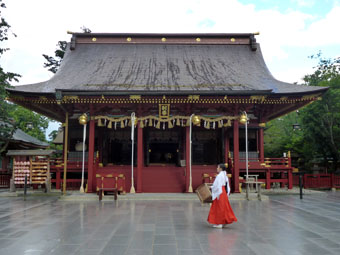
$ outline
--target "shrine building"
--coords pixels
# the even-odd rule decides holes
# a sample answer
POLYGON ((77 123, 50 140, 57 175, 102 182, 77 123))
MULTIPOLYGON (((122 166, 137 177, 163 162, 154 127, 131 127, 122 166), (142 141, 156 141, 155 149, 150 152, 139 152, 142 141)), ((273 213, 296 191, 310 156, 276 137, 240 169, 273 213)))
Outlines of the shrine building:
POLYGON ((216 164, 232 160, 232 190, 239 193, 239 184, 246 172, 246 133, 248 138, 248 174, 257 174, 269 189, 273 181, 292 188, 292 169, 289 156, 278 159, 265 159, 263 134, 266 122, 288 113, 319 99, 328 88, 292 84, 276 80, 271 74, 264 61, 260 46, 256 41, 255 34, 170 34, 72 33, 72 37, 59 70, 50 80, 34 84, 18 86, 8 89, 10 101, 62 123, 64 130, 64 158, 55 167, 52 183, 59 189, 64 175, 67 187, 72 181, 80 184, 82 165, 82 147, 84 126, 79 122, 80 115, 86 130, 85 180, 88 192, 95 192, 98 187, 98 179, 102 176, 121 176, 124 180, 122 189, 128 193, 134 189, 138 192, 191 192, 216 173, 216 164), (240 117, 245 114, 248 118, 247 129, 240 122, 240 117))

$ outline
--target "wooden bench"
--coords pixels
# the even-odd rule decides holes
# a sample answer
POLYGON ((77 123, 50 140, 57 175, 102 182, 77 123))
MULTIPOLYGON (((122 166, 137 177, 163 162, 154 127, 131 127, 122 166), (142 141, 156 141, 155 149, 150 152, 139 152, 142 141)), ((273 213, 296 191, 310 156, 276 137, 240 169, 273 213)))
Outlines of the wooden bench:
POLYGON ((98 188, 99 197, 99 201, 101 201, 104 193, 105 191, 109 192, 113 192, 114 194, 114 200, 117 200, 118 196, 118 189, 116 188, 98 188))
POLYGON ((113 192, 114 196, 114 200, 117 200, 118 196, 118 192, 124 192, 124 188, 118 185, 118 182, 121 178, 124 182, 126 177, 122 174, 96 174, 97 182, 97 186, 96 190, 98 195, 99 195, 99 201, 101 201, 103 196, 105 192, 113 192))
POLYGON ((250 186, 251 186, 255 185, 256 187, 258 200, 262 201, 261 194, 261 185, 265 183, 263 182, 261 182, 253 180, 252 180, 249 179, 244 182, 246 186, 246 199, 249 200, 250 186))

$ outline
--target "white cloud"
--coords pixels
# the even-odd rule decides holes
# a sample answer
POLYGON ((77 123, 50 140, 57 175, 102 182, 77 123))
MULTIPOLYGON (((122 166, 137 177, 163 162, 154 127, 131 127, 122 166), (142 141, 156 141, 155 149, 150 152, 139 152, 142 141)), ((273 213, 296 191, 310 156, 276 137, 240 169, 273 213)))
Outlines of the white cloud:
POLYGON ((292 3, 296 3, 298 6, 305 7, 311 7, 315 5, 315 0, 291 0, 292 3))
MULTIPOLYGON (((94 32, 152 32, 156 33, 215 32, 223 33, 262 32, 256 39, 260 42, 267 65, 275 65, 278 60, 295 59, 286 47, 298 47, 302 50, 315 47, 315 52, 331 45, 340 45, 340 35, 337 31, 340 23, 340 5, 335 3, 332 10, 322 18, 298 11, 287 10, 286 12, 281 12, 277 9, 267 10, 257 10, 254 4, 242 4, 236 0, 173 0, 169 1, 161 0, 101 0, 97 1, 89 0, 63 0, 55 1, 37 0, 33 1, 21 0, 11 0, 6 3, 8 9, 3 12, 5 17, 18 37, 12 38, 9 43, 11 50, 5 54, 1 64, 9 71, 21 73, 25 76, 21 80, 21 84, 43 81, 50 76, 49 72, 43 68, 43 54, 53 55, 59 40, 69 40, 71 36, 66 34, 66 30, 77 31, 84 25, 94 32)), ((315 1, 295 0, 300 5, 311 4, 315 1)))

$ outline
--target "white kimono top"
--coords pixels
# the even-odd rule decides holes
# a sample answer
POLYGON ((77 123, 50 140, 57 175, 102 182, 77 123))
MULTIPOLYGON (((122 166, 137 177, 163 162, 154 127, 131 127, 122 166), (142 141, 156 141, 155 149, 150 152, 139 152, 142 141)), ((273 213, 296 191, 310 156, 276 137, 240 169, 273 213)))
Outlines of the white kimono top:
POLYGON ((219 199, 219 197, 222 192, 222 186, 226 186, 227 195, 229 196, 230 192, 230 190, 229 181, 227 176, 226 171, 221 171, 216 177, 211 188, 212 192, 212 200, 215 200, 215 198, 219 199))

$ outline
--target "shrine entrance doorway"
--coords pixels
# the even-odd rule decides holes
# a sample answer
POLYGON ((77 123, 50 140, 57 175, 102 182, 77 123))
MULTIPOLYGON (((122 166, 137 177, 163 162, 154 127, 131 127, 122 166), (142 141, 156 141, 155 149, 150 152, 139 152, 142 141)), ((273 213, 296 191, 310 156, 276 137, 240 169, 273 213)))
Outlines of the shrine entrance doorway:
POLYGON ((185 166, 181 166, 181 161, 185 157, 183 141, 184 134, 183 129, 177 128, 161 130, 150 127, 151 128, 144 128, 145 136, 145 166, 142 172, 143 183, 142 192, 159 192, 180 193, 185 191, 185 166))

